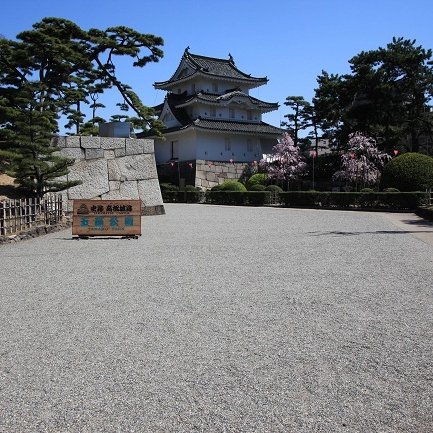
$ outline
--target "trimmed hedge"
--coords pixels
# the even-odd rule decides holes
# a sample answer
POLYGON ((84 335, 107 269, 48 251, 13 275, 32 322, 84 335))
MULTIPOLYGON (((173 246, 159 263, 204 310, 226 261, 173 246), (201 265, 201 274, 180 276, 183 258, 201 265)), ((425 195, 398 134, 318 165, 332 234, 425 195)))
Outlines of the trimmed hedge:
POLYGON ((408 210, 412 210, 427 203, 428 197, 427 193, 417 192, 392 192, 388 193, 378 192, 315 192, 285 192, 279 194, 280 202, 283 206, 290 207, 302 206, 311 207, 364 208, 383 209, 408 210))
POLYGON ((164 203, 196 203, 204 201, 205 193, 202 191, 171 191, 167 190, 165 191, 161 191, 162 197, 164 203))
POLYGON ((207 191, 205 198, 205 203, 209 204, 232 205, 245 205, 256 206, 265 205, 270 203, 271 195, 270 191, 249 191, 245 192, 231 191, 207 191))
MULTIPOLYGON (((327 208, 350 209, 413 210, 428 204, 428 194, 420 192, 364 192, 323 192, 311 191, 299 192, 295 191, 278 193, 279 202, 282 206, 291 207, 327 208)), ((164 191, 162 195, 165 203, 201 203, 223 205, 248 206, 262 206, 270 203, 272 195, 271 191, 232 191, 211 190, 207 191, 164 191)))

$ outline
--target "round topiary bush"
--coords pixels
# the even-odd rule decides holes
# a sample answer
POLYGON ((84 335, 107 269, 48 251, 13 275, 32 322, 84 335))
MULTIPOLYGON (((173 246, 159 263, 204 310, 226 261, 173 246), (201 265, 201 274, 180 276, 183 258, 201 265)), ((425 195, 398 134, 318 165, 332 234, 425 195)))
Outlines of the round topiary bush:
POLYGON ((266 189, 266 187, 264 185, 260 184, 256 184, 252 186, 249 190, 250 191, 265 191, 266 189))
POLYGON ((400 190, 396 188, 388 187, 390 188, 387 188, 383 189, 383 192, 400 192, 400 190))
POLYGON ((381 178, 381 187, 382 189, 391 187, 399 189, 401 191, 424 191, 429 188, 433 187, 433 158, 429 156, 417 153, 405 153, 395 158, 385 165, 381 178))
POLYGON ((264 189, 267 191, 276 192, 278 193, 283 192, 283 189, 277 185, 269 185, 264 189))
POLYGON ((243 192, 247 191, 246 187, 240 182, 239 181, 231 180, 227 180, 222 184, 220 186, 220 190, 225 191, 238 191, 243 192))
POLYGON ((266 186, 266 185, 268 178, 267 174, 263 173, 257 173, 253 175, 252 175, 245 184, 245 185, 248 190, 252 190, 253 185, 262 185, 266 186))

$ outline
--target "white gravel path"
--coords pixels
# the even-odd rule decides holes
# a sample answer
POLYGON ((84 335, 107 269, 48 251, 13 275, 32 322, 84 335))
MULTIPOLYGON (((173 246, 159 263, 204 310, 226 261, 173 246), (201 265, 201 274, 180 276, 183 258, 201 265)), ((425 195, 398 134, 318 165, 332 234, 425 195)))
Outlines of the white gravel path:
POLYGON ((166 216, 143 217, 143 236, 138 240, 107 239, 71 240, 71 231, 63 231, 32 240, 0 246, 0 433, 127 432, 397 432, 432 433, 433 425, 433 245, 423 242, 379 214, 371 213, 193 205, 166 205, 166 216))

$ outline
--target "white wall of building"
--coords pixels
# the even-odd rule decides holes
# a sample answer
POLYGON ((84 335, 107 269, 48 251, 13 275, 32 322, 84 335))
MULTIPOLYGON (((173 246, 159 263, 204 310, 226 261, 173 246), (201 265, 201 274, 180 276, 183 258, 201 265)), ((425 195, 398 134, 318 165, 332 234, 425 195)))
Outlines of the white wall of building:
POLYGON ((213 133, 198 131, 197 134, 197 152, 196 150, 197 159, 221 161, 230 161, 231 159, 237 162, 251 161, 256 160, 261 157, 260 141, 258 137, 235 134, 213 133))

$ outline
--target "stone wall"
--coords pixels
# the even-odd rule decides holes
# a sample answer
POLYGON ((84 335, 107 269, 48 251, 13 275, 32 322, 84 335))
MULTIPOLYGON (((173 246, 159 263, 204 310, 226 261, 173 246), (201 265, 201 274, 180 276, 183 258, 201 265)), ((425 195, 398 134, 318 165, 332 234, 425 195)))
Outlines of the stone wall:
POLYGON ((236 163, 212 161, 200 160, 196 160, 196 169, 195 186, 204 189, 209 189, 216 185, 221 184, 226 180, 238 180, 241 178, 246 166, 248 166, 248 163, 236 163))
POLYGON ((141 199, 143 204, 143 215, 163 214, 164 210, 155 163, 153 140, 145 139, 77 136, 55 137, 53 145, 61 146, 60 155, 74 158, 75 162, 67 176, 67 180, 79 180, 83 183, 64 191, 64 197, 68 212, 72 210, 72 199, 102 199, 106 200, 127 199, 141 199))

